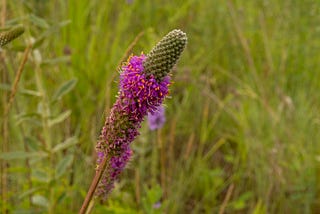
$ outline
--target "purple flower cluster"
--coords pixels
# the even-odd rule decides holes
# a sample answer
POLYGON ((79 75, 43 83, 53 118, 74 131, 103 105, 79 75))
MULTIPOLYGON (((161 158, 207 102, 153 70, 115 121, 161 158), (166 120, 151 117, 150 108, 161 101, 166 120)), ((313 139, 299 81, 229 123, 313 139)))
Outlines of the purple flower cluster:
POLYGON ((131 114, 135 120, 141 121, 148 111, 154 113, 160 104, 161 105, 165 97, 168 93, 168 87, 170 83, 170 77, 166 76, 159 84, 153 75, 147 77, 143 70, 144 70, 143 63, 146 57, 143 54, 139 56, 133 56, 129 58, 129 63, 125 66, 122 67, 123 71, 120 75, 120 97, 125 107, 127 112, 131 114))
POLYGON ((139 56, 131 56, 126 65, 123 66, 120 75, 120 86, 117 100, 111 110, 110 115, 107 119, 101 133, 100 138, 96 147, 97 153, 97 164, 100 164, 105 156, 109 159, 96 193, 96 194, 104 199, 114 186, 114 182, 118 179, 119 175, 130 159, 132 155, 132 151, 130 148, 130 144, 139 133, 138 131, 144 118, 148 112, 154 113, 162 103, 164 99, 168 94, 168 87, 170 83, 170 77, 166 76, 159 83, 153 75, 147 76, 144 72, 144 68, 143 63, 146 58, 143 54, 139 56))

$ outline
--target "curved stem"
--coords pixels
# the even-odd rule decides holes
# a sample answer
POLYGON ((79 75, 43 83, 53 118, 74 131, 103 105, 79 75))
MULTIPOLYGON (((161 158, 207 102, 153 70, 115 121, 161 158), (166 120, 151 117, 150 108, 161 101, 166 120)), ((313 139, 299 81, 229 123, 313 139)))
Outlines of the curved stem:
POLYGON ((87 194, 81 208, 79 212, 79 214, 85 214, 88 207, 99 182, 102 176, 102 174, 106 166, 108 160, 107 156, 105 156, 98 168, 94 177, 91 184, 87 194))

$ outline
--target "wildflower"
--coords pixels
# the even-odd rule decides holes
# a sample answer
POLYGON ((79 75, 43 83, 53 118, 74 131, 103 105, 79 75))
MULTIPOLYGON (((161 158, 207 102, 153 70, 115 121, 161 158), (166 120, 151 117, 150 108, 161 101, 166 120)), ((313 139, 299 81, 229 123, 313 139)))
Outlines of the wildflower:
POLYGON ((161 207, 161 202, 160 201, 156 202, 154 205, 153 203, 153 208, 156 209, 160 209, 161 207))
POLYGON ((174 30, 161 40, 150 53, 149 55, 131 56, 121 70, 120 75, 119 90, 117 99, 111 110, 109 117, 107 117, 96 147, 97 155, 97 165, 101 164, 104 158, 108 160, 107 164, 97 188, 96 195, 104 199, 112 189, 121 172, 129 161, 133 151, 130 148, 130 144, 139 134, 138 130, 141 126, 141 122, 148 113, 155 113, 169 92, 168 87, 170 84, 170 78, 168 74, 180 56, 186 44, 186 34, 179 30, 174 30))
POLYGON ((158 107, 156 111, 152 113, 150 112, 148 112, 148 116, 147 117, 150 130, 154 130, 159 129, 164 125, 166 119, 165 116, 165 111, 163 105, 162 105, 158 107))

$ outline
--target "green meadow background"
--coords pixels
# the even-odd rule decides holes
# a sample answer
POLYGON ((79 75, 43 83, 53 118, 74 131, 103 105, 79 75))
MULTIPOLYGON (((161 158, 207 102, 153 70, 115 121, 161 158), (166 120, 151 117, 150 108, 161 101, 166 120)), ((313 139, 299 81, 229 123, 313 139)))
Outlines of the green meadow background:
POLYGON ((106 0, 1 0, 1 30, 22 24, 27 31, 13 42, 5 46, 0 53, 1 83, 0 87, 1 99, 1 154, 1 213, 78 213, 95 171, 95 144, 104 121, 116 98, 119 68, 130 54, 147 53, 166 34, 177 27, 187 33, 188 45, 174 70, 170 96, 165 102, 167 120, 163 128, 156 131, 149 131, 147 123, 143 123, 141 134, 132 145, 134 156, 105 204, 96 201, 90 213, 219 213, 249 213, 256 214, 279 213, 320 213, 319 179, 320 175, 320 70, 320 2, 316 0, 174 0, 106 0))

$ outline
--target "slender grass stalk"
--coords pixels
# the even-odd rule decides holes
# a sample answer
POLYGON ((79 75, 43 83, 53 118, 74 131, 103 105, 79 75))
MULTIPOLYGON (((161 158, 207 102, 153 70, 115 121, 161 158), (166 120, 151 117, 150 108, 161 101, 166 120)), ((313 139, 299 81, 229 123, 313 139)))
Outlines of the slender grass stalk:
POLYGON ((164 198, 167 194, 167 186, 166 182, 167 174, 167 166, 166 168, 167 160, 168 160, 166 150, 166 146, 162 138, 161 131, 161 129, 160 129, 158 130, 157 131, 157 144, 158 150, 160 154, 160 178, 161 186, 163 190, 164 194, 164 198))
MULTIPOLYGON (((140 170, 138 169, 136 169, 135 172, 135 196, 136 202, 139 206, 141 202, 141 190, 140 186, 141 182, 140 176, 141 178, 140 174, 140 170)), ((144 155, 140 156, 139 160, 141 160, 141 156, 142 158, 143 156, 144 155)), ((140 164, 143 161, 139 161, 140 164)), ((140 167, 141 169, 141 166, 140 167)))
POLYGON ((1 12, 1 27, 4 27, 5 26, 6 16, 7 12, 6 14, 7 5, 6 0, 2 0, 1 2, 2 6, 1 9, 2 7, 1 12))
MULTIPOLYGON (((35 72, 37 87, 38 90, 41 94, 42 98, 41 102, 42 106, 41 117, 42 124, 42 128, 46 149, 48 152, 48 157, 49 165, 47 169, 48 178, 51 182, 55 177, 54 173, 54 169, 53 171, 55 165, 54 162, 54 155, 52 151, 53 146, 52 143, 52 135, 51 130, 49 126, 49 118, 51 114, 48 97, 47 96, 47 92, 44 86, 42 71, 41 66, 40 68, 41 59, 39 58, 36 62, 36 67, 35 72)), ((55 212, 54 209, 55 204, 54 201, 54 191, 49 181, 47 188, 49 196, 49 201, 48 212, 49 214, 53 214, 55 212)))
POLYGON ((234 187, 234 184, 231 184, 228 189, 225 197, 221 206, 219 210, 219 214, 224 214, 225 212, 225 210, 229 201, 230 201, 233 191, 234 187))
MULTIPOLYGON (((7 173, 8 163, 6 160, 3 160, 2 162, 1 160, 1 194, 2 202, 1 213, 8 213, 7 205, 8 197, 7 173)), ((1 149, 3 153, 8 152, 8 121, 7 117, 3 117, 2 127, 2 144, 1 149)), ((7 73, 5 69, 4 57, 2 53, 0 53, 1 61, 1 68, 3 81, 7 79, 7 73)), ((2 101, 4 105, 3 114, 4 116, 6 111, 7 99, 7 94, 6 92, 2 93, 4 94, 2 101)))
POLYGON ((5 115, 3 116, 7 117, 11 108, 11 106, 14 101, 15 96, 17 92, 18 86, 22 73, 24 69, 24 67, 28 59, 30 51, 31 51, 32 47, 32 45, 28 45, 25 50, 23 56, 23 58, 21 62, 16 75, 15 78, 14 82, 12 86, 10 95, 9 100, 6 106, 5 111, 5 115))
MULTIPOLYGON (((157 181, 158 170, 159 166, 159 158, 158 154, 159 150, 158 146, 158 142, 157 140, 152 142, 153 144, 151 154, 151 181, 152 185, 156 185, 157 181)), ((152 138, 150 139, 157 139, 155 135, 157 134, 153 132, 154 133, 151 133, 152 138)))
MULTIPOLYGON (((19 67, 13 83, 8 103, 6 100, 7 97, 5 95, 3 102, 5 103, 4 107, 3 124, 3 139, 2 152, 9 152, 8 137, 8 115, 15 96, 20 78, 24 69, 24 66, 27 60, 30 50, 29 45, 25 50, 22 61, 19 67)), ((8 195, 7 196, 8 188, 8 179, 7 177, 8 163, 5 159, 1 165, 1 181, 2 197, 3 201, 2 210, 3 213, 7 213, 8 211, 7 205, 8 195)), ((19 36, 24 32, 24 27, 18 27, 4 33, 0 33, 0 49, 4 45, 8 43, 19 36)), ((3 15, 1 19, 1 25, 4 25, 5 19, 6 10, 6 6, 7 5, 3 5, 3 10, 2 8, 3 15)), ((3 79, 7 79, 6 74, 7 73, 3 68, 3 79)), ((1 54, 1 60, 3 63, 4 69, 4 55, 1 54)), ((3 1, 3 4, 7 2, 3 1)))
MULTIPOLYGON (((2 200, 1 213, 7 213, 7 162, 3 160, 0 166, 1 178, 1 194, 2 200)), ((1 150, 3 152, 7 152, 8 148, 8 122, 6 118, 4 116, 4 119, 2 123, 2 127, 1 127, 3 135, 3 140, 1 150)), ((1 3, 1 24, 0 22, 1 27, 5 27, 6 15, 6 6, 7 8, 6 0, 2 0, 1 3)), ((0 52, 1 70, 3 82, 7 79, 7 73, 5 70, 5 66, 4 57, 3 53, 0 52)), ((5 91, 4 94, 2 101, 4 105, 4 113, 5 115, 7 99, 7 94, 5 91)))

